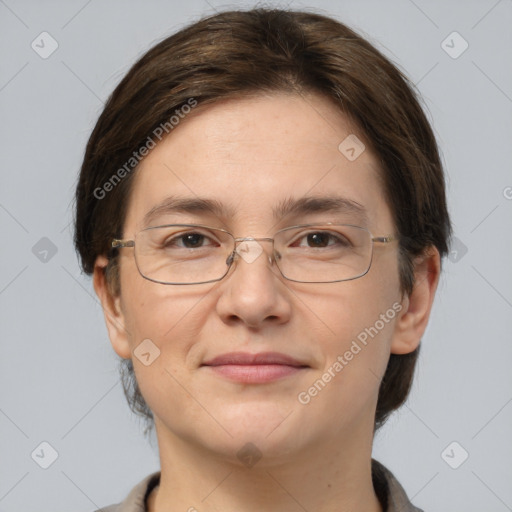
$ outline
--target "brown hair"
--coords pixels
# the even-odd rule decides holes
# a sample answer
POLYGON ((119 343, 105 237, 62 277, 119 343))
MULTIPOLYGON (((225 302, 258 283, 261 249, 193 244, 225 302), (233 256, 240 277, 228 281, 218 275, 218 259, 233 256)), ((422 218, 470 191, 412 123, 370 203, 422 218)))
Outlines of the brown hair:
MULTIPOLYGON (((314 92, 328 98, 357 125, 378 157, 387 201, 400 237, 400 282, 403 293, 410 293, 414 284, 413 259, 434 245, 443 257, 447 253, 451 227, 446 204, 443 170, 434 134, 419 102, 420 97, 404 74, 365 39, 340 22, 315 13, 259 8, 253 10, 224 12, 202 19, 160 42, 136 62, 111 95, 88 141, 76 191, 75 245, 85 273, 92 274, 97 255, 111 255, 107 277, 114 293, 120 293, 116 279, 115 255, 108 246, 112 238, 121 237, 136 160, 132 158, 154 133, 192 99, 202 105, 251 93, 282 91, 301 94, 305 91, 314 92)), ((375 420, 376 430, 383 424, 391 412, 403 404, 408 395, 418 354, 418 349, 408 355, 391 355, 380 388, 375 420)), ((131 409, 146 418, 151 428, 153 416, 138 388, 131 360, 121 360, 123 387, 131 409)))

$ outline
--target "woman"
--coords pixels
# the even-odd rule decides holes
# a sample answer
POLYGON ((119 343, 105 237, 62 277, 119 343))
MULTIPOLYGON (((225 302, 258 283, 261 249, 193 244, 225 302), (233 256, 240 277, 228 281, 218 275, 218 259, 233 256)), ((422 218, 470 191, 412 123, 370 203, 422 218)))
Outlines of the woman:
POLYGON ((162 470, 140 481, 123 503, 102 510, 115 511, 346 511, 416 511, 398 482, 386 468, 371 458, 373 434, 407 398, 422 336, 426 328, 451 230, 446 204, 443 172, 433 132, 407 79, 374 47, 340 22, 316 14, 269 9, 224 12, 201 20, 156 45, 133 66, 109 99, 88 143, 77 189, 75 242, 85 272, 92 275, 114 350, 123 359, 125 392, 132 408, 155 426, 162 470))

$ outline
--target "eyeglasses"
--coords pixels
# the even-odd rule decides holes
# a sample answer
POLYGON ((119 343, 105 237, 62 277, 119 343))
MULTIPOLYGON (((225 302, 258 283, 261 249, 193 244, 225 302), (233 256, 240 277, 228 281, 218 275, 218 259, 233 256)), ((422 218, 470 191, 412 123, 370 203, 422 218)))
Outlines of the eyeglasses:
POLYGON ((325 283, 347 281, 364 276, 370 270, 375 242, 385 244, 398 240, 393 235, 374 237, 366 228, 344 224, 323 223, 292 226, 277 231, 272 238, 235 237, 223 229, 194 224, 178 224, 149 227, 136 234, 134 240, 113 239, 112 248, 133 247, 136 265, 142 277, 154 282, 169 285, 184 285, 209 283, 219 281, 226 276, 234 262, 241 258, 247 263, 253 263, 265 251, 259 242, 270 242, 272 251, 268 259, 271 266, 275 264, 281 275, 287 280, 304 283, 325 283))

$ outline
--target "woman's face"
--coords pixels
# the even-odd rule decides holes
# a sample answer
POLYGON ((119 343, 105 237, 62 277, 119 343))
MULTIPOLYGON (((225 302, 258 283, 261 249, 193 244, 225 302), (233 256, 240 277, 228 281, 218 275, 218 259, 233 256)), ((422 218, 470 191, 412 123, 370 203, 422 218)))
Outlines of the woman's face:
MULTIPOLYGON (((302 453, 326 443, 343 442, 355 432, 371 433, 380 380, 387 365, 401 308, 396 244, 375 244, 372 266, 364 277, 344 282, 316 284, 296 283, 283 278, 269 259, 271 243, 259 242, 264 252, 255 259, 239 257, 226 277, 216 283, 188 285, 164 285, 144 279, 137 270, 132 247, 120 249, 120 294, 115 303, 119 309, 116 323, 108 327, 116 353, 125 358, 132 358, 139 387, 155 418, 160 444, 185 442, 234 460, 244 445, 252 442, 268 461, 302 453), (235 353, 249 355, 272 353, 291 358, 299 365, 244 365, 229 356, 220 367, 204 364, 220 356, 235 353)), ((277 230, 293 225, 328 222, 352 224, 367 228, 376 237, 396 232, 379 178, 376 156, 347 139, 353 132, 346 120, 324 97, 276 94, 220 102, 210 106, 198 107, 143 159, 134 179, 123 236, 130 240, 144 227, 171 224, 199 224, 227 229, 236 237, 272 237, 277 230), (146 213, 170 199, 211 200, 219 211, 197 208, 161 211, 145 222, 146 213), (280 210, 307 197, 337 199, 358 208, 280 210)))

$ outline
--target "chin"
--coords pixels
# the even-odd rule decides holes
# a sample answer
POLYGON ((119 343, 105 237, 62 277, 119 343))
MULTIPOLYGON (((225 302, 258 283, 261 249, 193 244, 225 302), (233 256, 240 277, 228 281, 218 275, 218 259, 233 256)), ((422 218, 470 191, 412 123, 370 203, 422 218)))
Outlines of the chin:
POLYGON ((270 403, 254 403, 239 405, 218 413, 214 416, 219 422, 230 434, 225 433, 221 428, 217 429, 216 441, 212 447, 215 451, 221 451, 225 453, 238 453, 242 449, 258 451, 269 460, 273 458, 275 462, 281 457, 289 457, 291 451, 299 450, 306 440, 306 433, 309 429, 304 421, 300 421, 299 415, 294 411, 292 407, 282 408, 270 403))
POLYGON ((224 461, 228 461, 237 466, 251 468, 258 463, 258 468, 276 466, 289 461, 295 451, 299 456, 302 447, 294 437, 289 435, 284 436, 272 435, 267 437, 256 431, 239 432, 231 438, 224 436, 216 441, 210 438, 204 440, 206 448, 215 454, 216 457, 224 461))

